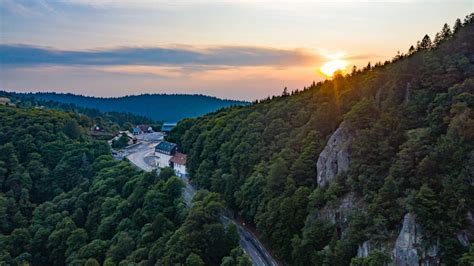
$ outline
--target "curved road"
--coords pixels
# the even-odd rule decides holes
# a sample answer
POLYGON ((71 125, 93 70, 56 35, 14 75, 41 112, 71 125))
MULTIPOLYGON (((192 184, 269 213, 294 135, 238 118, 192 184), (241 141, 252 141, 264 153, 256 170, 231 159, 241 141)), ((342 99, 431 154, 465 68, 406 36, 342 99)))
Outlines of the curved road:
MULTIPOLYGON (((251 232, 239 223, 225 215, 222 215, 221 220, 225 226, 232 222, 237 226, 240 238, 239 243, 241 247, 250 258, 255 266, 277 266, 278 264, 272 257, 270 254, 253 233, 251 232)), ((146 158, 153 155, 154 147, 158 141, 154 139, 144 139, 137 144, 132 145, 124 149, 123 154, 128 160, 141 169, 148 172, 152 171, 157 168, 147 163, 146 158)), ((185 181, 185 187, 183 190, 183 197, 188 207, 191 205, 192 199, 196 192, 195 188, 191 185, 186 177, 182 177, 183 181, 185 181)))

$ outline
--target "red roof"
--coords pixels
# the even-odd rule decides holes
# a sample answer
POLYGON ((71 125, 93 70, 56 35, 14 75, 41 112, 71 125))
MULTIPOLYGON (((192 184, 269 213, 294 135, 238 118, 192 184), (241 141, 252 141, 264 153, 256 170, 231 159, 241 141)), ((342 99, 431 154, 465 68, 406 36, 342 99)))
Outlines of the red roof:
POLYGON ((186 164, 187 156, 186 154, 181 154, 183 153, 176 152, 174 156, 170 159, 170 161, 177 164, 184 165, 186 164))

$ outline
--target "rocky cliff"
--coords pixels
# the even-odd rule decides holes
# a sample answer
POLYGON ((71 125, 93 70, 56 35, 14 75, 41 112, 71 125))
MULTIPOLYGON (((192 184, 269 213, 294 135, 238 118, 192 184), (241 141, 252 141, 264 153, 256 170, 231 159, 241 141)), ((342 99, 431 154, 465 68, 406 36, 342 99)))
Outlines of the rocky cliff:
POLYGON ((342 122, 338 128, 330 137, 325 147, 319 156, 317 163, 317 182, 320 187, 325 187, 334 180, 336 176, 348 169, 349 165, 351 144, 354 137, 353 131, 348 122, 342 122))
POLYGON ((439 250, 439 245, 432 245, 427 248, 423 240, 422 230, 419 224, 416 223, 415 215, 408 213, 404 216, 402 227, 395 242, 390 241, 383 243, 378 243, 375 247, 369 239, 358 246, 357 257, 368 257, 376 250, 384 251, 391 250, 390 254, 391 262, 385 265, 406 266, 414 266, 418 265, 427 266, 431 266, 440 265, 439 250))
POLYGON ((409 213, 405 215, 402 228, 396 241, 395 246, 392 252, 392 257, 394 265, 418 265, 420 257, 417 247, 421 243, 421 238, 419 234, 417 234, 419 229, 415 221, 415 217, 409 213))
POLYGON ((345 238, 346 232, 351 216, 357 213, 365 212, 366 207, 364 201, 358 197, 353 193, 348 193, 336 202, 327 205, 319 211, 317 213, 317 218, 325 220, 335 225, 340 229, 342 238, 345 238))
POLYGON ((416 222, 415 216, 411 213, 407 213, 404 218, 403 225, 392 251, 392 261, 394 265, 400 266, 423 265, 440 265, 439 249, 438 245, 433 245, 423 249, 422 240, 423 242, 423 237, 420 226, 416 222))

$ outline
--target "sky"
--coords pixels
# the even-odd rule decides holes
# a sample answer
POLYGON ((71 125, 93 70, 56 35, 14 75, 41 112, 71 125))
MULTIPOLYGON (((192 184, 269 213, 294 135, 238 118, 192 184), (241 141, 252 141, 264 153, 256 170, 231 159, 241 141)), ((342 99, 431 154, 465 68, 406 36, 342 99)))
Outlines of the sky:
POLYGON ((255 100, 282 93, 284 87, 293 90, 327 78, 319 69, 329 62, 344 61, 349 69, 354 65, 361 67, 370 62, 384 61, 393 58, 398 51, 405 52, 426 34, 433 36, 446 23, 452 26, 456 18, 463 18, 474 11, 474 0, 419 1, 415 0, 387 1, 301 1, 237 0, 231 1, 185 0, 0 0, 0 90, 28 92, 53 91, 105 97, 147 93, 170 93, 203 94, 232 99, 255 100))

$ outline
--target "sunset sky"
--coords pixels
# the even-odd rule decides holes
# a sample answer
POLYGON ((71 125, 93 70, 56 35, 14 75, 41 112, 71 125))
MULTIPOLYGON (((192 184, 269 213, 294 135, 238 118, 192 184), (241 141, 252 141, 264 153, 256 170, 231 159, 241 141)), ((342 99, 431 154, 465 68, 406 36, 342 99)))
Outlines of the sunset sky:
POLYGON ((117 96, 146 93, 195 93, 211 95, 223 98, 253 100, 280 93, 286 85, 291 91, 325 78, 319 70, 327 61, 342 60, 350 66, 391 59, 398 51, 405 52, 426 34, 433 36, 446 23, 452 26, 456 18, 461 18, 474 11, 474 0, 460 1, 340 1, 325 2, 321 1, 214 1, 198 0, 194 1, 134 0, 0 0, 0 89, 11 91, 54 91, 99 96, 117 96))

